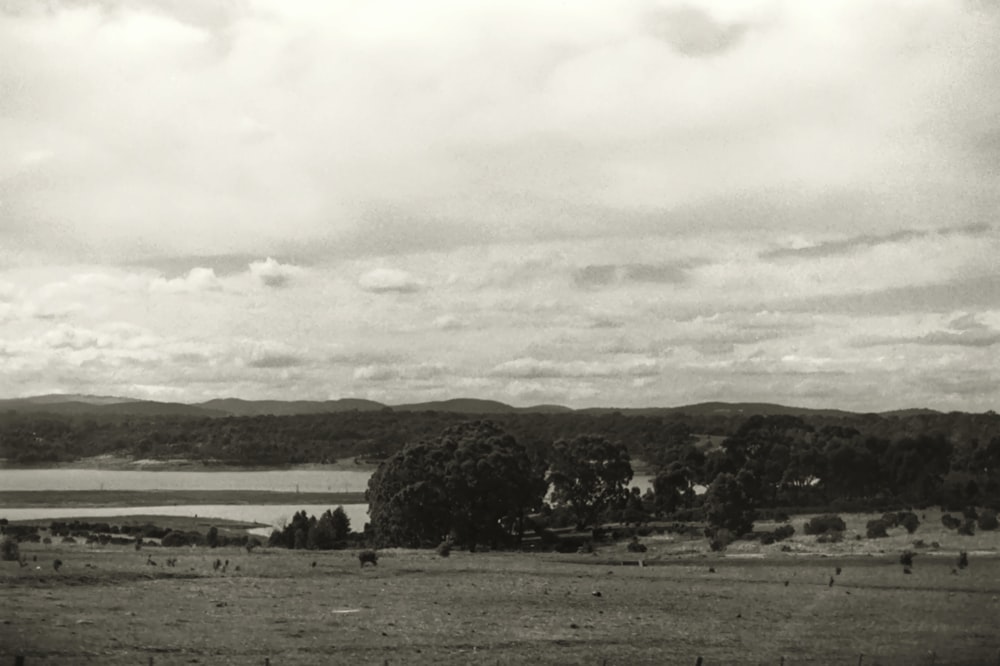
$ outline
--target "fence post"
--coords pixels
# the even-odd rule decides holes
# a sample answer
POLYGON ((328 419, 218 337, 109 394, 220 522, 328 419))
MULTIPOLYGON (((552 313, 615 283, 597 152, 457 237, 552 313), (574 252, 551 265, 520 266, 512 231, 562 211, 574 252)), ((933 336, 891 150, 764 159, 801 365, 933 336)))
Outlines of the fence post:
POLYGON ((859 654, 858 662, 858 666, 861 666, 862 664, 863 658, 864 656, 862 652, 861 654, 859 654))

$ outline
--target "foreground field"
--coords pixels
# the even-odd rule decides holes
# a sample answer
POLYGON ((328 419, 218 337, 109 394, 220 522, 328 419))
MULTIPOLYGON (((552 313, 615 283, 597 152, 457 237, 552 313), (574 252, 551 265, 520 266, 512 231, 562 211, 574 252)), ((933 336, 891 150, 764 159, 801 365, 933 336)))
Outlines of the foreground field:
POLYGON ((429 551, 383 551, 377 567, 360 568, 354 553, 221 549, 170 549, 21 544, 29 565, 0 561, 0 664, 13 663, 15 655, 26 655, 26 665, 55 664, 159 664, 335 664, 693 664, 700 655, 706 664, 755 663, 818 664, 869 664, 997 664, 999 643, 996 626, 1000 611, 1000 562, 995 555, 974 556, 968 569, 953 574, 954 557, 943 552, 918 556, 912 575, 903 574, 897 554, 821 556, 783 553, 731 555, 650 553, 644 568, 620 545, 607 545, 592 555, 454 553, 446 560, 429 551), (214 560, 229 560, 225 572, 213 570, 214 560), (175 567, 164 567, 166 557, 178 558, 175 567), (64 562, 58 573, 52 566, 56 558, 64 562))

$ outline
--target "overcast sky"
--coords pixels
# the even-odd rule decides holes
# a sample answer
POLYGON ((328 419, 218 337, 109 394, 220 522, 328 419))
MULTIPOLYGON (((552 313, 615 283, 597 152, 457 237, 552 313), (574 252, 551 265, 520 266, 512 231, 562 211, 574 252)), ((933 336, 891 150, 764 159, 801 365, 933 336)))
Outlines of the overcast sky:
POLYGON ((579 2, 511 1, 51 1, 0 0, 0 397, 75 392, 192 402, 223 396, 282 399, 360 397, 394 403, 467 396, 524 405, 669 406, 709 400, 760 401, 872 411, 918 406, 979 412, 1000 406, 1000 12, 990 0, 728 0, 579 2))

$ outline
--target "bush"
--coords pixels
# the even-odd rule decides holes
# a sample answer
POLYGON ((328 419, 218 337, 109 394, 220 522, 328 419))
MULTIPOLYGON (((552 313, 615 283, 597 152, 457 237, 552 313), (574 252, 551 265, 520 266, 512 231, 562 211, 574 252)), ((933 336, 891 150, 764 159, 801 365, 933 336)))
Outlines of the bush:
POLYGON ((881 521, 884 522, 887 528, 892 528, 898 526, 900 517, 903 513, 890 512, 886 512, 881 516, 881 521))
POLYGON ((897 524, 905 528, 909 534, 913 534, 920 525, 920 521, 916 514, 912 512, 901 512, 897 514, 897 524))
POLYGON ((958 534, 969 536, 974 536, 975 532, 975 521, 971 519, 967 519, 958 530, 958 534))
POLYGON ((804 527, 806 535, 818 535, 830 532, 842 532, 846 530, 846 525, 839 515, 833 514, 823 514, 815 516, 806 523, 804 527))
POLYGON ((734 536, 729 530, 723 529, 717 529, 710 538, 709 545, 713 552, 717 552, 723 550, 734 540, 734 536))
POLYGON ((633 539, 628 543, 627 548, 628 552, 641 553, 647 551, 647 547, 643 544, 639 542, 637 537, 633 537, 633 539))
POLYGON ((870 539, 888 537, 887 530, 889 526, 884 519, 877 519, 866 522, 866 536, 870 539))
POLYGON ((941 518, 942 525, 948 529, 957 529, 962 526, 962 520, 949 514, 943 514, 941 518))
POLYGON ((12 537, 6 537, 0 545, 0 558, 4 561, 20 561, 20 552, 18 543, 12 537))
POLYGON ((439 556, 445 558, 449 557, 451 552, 452 546, 452 542, 449 540, 444 540, 437 546, 436 551, 439 556))
POLYGON ((979 529, 986 531, 994 530, 998 528, 998 520, 996 511, 989 509, 983 509, 979 514, 977 522, 979 529))
POLYGON ((791 525, 786 525, 780 526, 773 531, 772 535, 775 541, 781 541, 791 537, 795 532, 795 528, 791 525))

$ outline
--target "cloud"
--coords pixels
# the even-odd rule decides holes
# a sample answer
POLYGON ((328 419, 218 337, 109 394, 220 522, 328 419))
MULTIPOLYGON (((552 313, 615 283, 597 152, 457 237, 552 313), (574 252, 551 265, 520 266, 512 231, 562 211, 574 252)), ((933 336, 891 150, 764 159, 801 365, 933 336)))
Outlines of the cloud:
POLYGON ((180 293, 191 293, 203 291, 216 291, 222 288, 220 281, 212 268, 197 267, 192 269, 183 277, 168 279, 160 277, 153 279, 149 286, 151 291, 157 292, 180 293))
POLYGON ((994 329, 983 323, 973 314, 969 313, 953 319, 945 330, 936 330, 917 335, 899 336, 866 336, 855 339, 852 344, 859 347, 869 347, 889 345, 903 345, 907 344, 933 346, 949 346, 983 348, 1000 344, 1000 330, 994 329))
POLYGON ((779 248, 760 253, 760 258, 765 260, 797 258, 797 259, 827 257, 847 254, 859 250, 866 250, 878 245, 901 243, 912 240, 926 238, 933 234, 937 236, 964 235, 974 236, 984 234, 991 229, 987 224, 975 224, 962 227, 941 229, 933 232, 920 230, 901 230, 881 235, 864 234, 834 241, 828 241, 802 247, 779 248))
POLYGON ((263 369, 277 369, 297 367, 303 365, 305 361, 299 356, 291 354, 266 354, 252 359, 247 363, 248 367, 263 369))
POLYGON ((619 363, 591 361, 564 361, 542 360, 528 357, 516 359, 498 364, 490 371, 493 376, 524 379, 563 378, 602 378, 655 376, 662 372, 656 359, 645 358, 630 359, 619 363))
POLYGON ((287 287, 294 276, 301 272, 300 268, 286 264, 282 264, 270 257, 263 261, 256 261, 249 264, 249 273, 264 286, 272 288, 280 288, 287 287))
POLYGON ((649 33, 666 42, 679 53, 689 56, 709 56, 721 53, 737 46, 746 33, 749 26, 745 23, 727 23, 715 20, 709 13, 693 6, 679 6, 666 8, 650 12, 646 24, 649 33))
POLYGON ((392 365, 381 364, 361 366, 356 368, 353 373, 353 377, 356 381, 369 382, 404 381, 424 382, 436 380, 443 376, 450 374, 451 370, 442 364, 430 363, 421 363, 407 364, 403 363, 392 365))
POLYGON ((574 283, 578 286, 588 288, 604 287, 618 284, 637 283, 668 284, 681 284, 687 279, 687 270, 694 265, 693 262, 679 262, 672 264, 663 263, 657 264, 650 264, 638 263, 619 265, 589 265, 575 271, 573 275, 574 283))
POLYGON ((420 291, 424 287, 423 283, 414 276, 404 270, 388 268, 376 268, 365 273, 359 278, 358 283, 363 290, 374 293, 414 293, 420 291))

